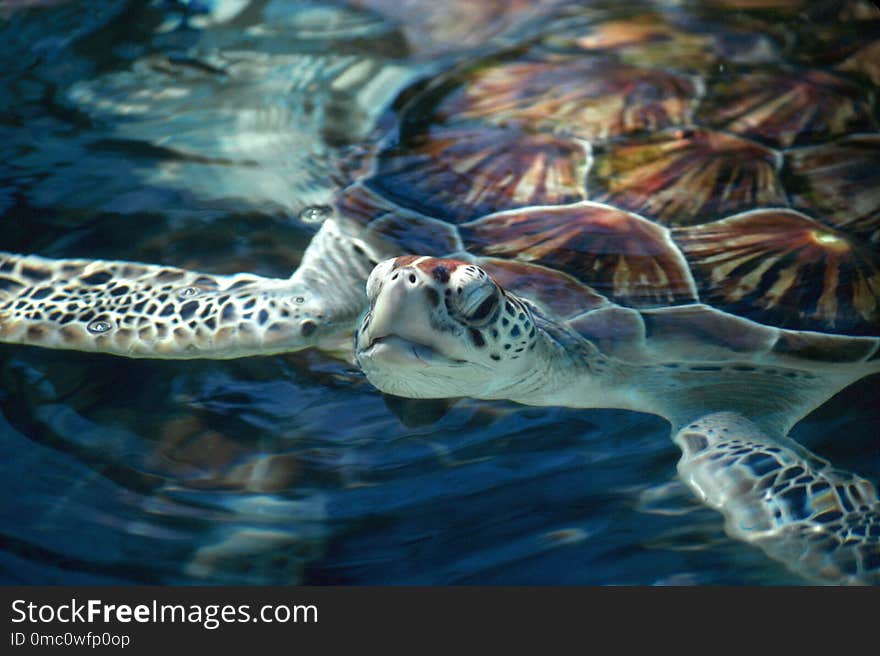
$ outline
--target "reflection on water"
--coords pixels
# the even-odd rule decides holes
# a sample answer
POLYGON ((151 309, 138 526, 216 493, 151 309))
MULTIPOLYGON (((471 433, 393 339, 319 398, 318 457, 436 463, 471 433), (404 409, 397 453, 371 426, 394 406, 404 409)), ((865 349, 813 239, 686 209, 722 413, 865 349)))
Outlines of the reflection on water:
MULTIPOLYGON (((660 418, 619 411, 580 411, 461 400, 435 421, 402 421, 355 369, 314 352, 222 362, 152 362, 3 345, 0 351, 0 478, 2 482, 0 580, 26 583, 185 582, 276 583, 797 583, 797 579, 753 549, 725 538, 719 516, 697 504, 674 478, 677 453, 660 418)), ((346 165, 404 85, 454 63, 467 47, 483 51, 524 39, 543 22, 539 13, 561 3, 509 3, 509 13, 492 20, 468 18, 473 3, 456 2, 435 15, 418 14, 419 3, 218 0, 214 2, 0 2, 0 213, 4 222, 0 249, 54 256, 132 259, 217 271, 283 275, 293 269, 316 226, 297 218, 306 206, 326 202, 346 179, 346 165), (474 29, 456 34, 462 20, 474 29)), ((877 378, 851 388, 797 429, 795 435, 837 463, 875 478, 880 470, 877 378)))

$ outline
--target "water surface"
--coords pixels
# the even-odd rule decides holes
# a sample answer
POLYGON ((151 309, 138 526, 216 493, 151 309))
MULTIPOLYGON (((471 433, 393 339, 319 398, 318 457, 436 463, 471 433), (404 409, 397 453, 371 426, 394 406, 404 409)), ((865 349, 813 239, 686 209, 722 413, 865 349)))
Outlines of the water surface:
MULTIPOLYGON (((404 423, 352 366, 315 352, 231 361, 152 362, 0 344, 0 580, 7 583, 694 584, 781 584, 802 582, 756 549, 725 537, 719 514, 700 506, 674 477, 678 455, 663 419, 617 410, 586 411, 461 400, 439 419, 423 416, 404 423)), ((305 207, 330 200, 346 178, 339 162, 361 146, 399 90, 471 53, 527 38, 529 29, 513 21, 462 37, 460 44, 428 39, 365 3, 230 0, 225 2, 62 2, 31 10, 6 9, 0 23, 0 249, 56 257, 112 258, 165 263, 221 273, 243 271, 284 277, 295 267, 316 226, 298 218, 305 207)), ((794 434, 813 450, 876 481, 880 474, 880 386, 875 376, 851 387, 803 422, 794 434)))

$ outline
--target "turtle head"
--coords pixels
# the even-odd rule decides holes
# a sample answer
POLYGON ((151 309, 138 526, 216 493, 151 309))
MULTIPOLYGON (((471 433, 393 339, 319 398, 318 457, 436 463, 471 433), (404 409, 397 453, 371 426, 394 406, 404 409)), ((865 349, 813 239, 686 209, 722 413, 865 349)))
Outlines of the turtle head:
POLYGON ((533 314, 528 304, 506 292, 480 267, 466 262, 430 257, 402 256, 379 263, 366 281, 370 306, 355 334, 355 352, 358 363, 372 384, 384 392, 412 398, 435 398, 469 396, 479 398, 503 398, 512 381, 523 380, 533 366, 535 347, 539 339, 533 314))

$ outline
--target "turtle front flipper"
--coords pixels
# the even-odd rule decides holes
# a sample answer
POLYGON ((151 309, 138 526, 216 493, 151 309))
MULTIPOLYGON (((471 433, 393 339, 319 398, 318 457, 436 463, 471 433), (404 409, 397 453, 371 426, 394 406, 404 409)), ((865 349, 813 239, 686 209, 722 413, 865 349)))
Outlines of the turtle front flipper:
POLYGON ((290 279, 272 279, 251 274, 215 275, 166 266, 106 260, 50 259, 37 256, 0 253, 0 341, 145 358, 229 358, 292 351, 314 346, 334 350, 347 338, 365 302, 364 282, 378 256, 368 244, 345 233, 335 221, 326 221, 305 252, 300 267, 290 279))
POLYGON ((752 422, 735 413, 712 413, 682 427, 674 437, 683 454, 678 466, 680 476, 708 505, 722 512, 729 535, 756 545, 806 578, 827 583, 880 584, 880 502, 873 484, 855 475, 839 471, 786 437, 772 437, 752 422))

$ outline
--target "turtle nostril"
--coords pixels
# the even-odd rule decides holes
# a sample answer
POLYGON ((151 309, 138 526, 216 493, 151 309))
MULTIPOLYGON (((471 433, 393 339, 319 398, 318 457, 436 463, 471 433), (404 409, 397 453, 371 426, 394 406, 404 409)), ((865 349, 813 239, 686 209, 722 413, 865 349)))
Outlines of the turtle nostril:
POLYGON ((411 283, 415 283, 416 281, 416 277, 415 275, 411 273, 409 276, 409 282, 411 283))

